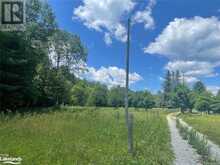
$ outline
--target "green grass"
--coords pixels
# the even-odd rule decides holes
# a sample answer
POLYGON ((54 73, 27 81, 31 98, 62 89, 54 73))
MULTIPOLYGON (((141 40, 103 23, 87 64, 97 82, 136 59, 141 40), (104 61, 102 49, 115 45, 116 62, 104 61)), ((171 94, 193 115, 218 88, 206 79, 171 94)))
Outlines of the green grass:
POLYGON ((208 139, 212 140, 214 142, 219 145, 220 145, 220 115, 200 115, 190 114, 186 114, 182 116, 185 121, 195 128, 195 129, 204 134, 207 135, 208 139))
POLYGON ((173 154, 170 148, 170 138, 165 113, 161 113, 138 111, 133 111, 134 117, 134 144, 135 152, 134 156, 127 153, 127 140, 124 113, 120 110, 119 120, 117 119, 116 110, 109 108, 108 109, 90 110, 85 110, 81 112, 66 111, 43 113, 44 114, 24 115, 25 116, 16 115, 12 118, 6 118, 5 116, 1 116, 0 125, 0 154, 9 154, 16 157, 20 156, 23 160, 22 165, 66 165, 77 164, 82 165, 93 164, 95 165, 122 164, 126 165, 131 164, 135 164, 139 165, 143 164, 154 165, 161 164, 165 165, 172 164, 173 154))

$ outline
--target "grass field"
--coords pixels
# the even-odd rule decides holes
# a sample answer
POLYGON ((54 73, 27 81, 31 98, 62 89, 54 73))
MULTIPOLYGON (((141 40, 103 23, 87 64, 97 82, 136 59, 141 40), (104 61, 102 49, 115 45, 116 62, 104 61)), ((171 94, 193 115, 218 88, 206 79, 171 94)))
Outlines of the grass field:
POLYGON ((193 115, 187 114, 182 116, 185 121, 191 125, 196 129, 202 133, 208 136, 208 138, 217 144, 220 145, 220 115, 193 115))
POLYGON ((2 115, 0 122, 0 154, 10 154, 10 156, 19 156, 23 159, 22 164, 27 165, 40 165, 67 165, 76 164, 83 165, 92 164, 96 165, 121 164, 154 165, 161 164, 166 165, 171 164, 173 158, 173 154, 170 148, 170 138, 167 123, 164 112, 157 113, 155 112, 133 111, 134 117, 134 141, 135 153, 133 157, 127 153, 127 140, 124 114, 121 110, 118 121, 116 110, 110 109, 87 110, 74 112, 74 109, 66 111, 59 111, 47 113, 21 116, 17 115, 12 118, 5 119, 2 115))

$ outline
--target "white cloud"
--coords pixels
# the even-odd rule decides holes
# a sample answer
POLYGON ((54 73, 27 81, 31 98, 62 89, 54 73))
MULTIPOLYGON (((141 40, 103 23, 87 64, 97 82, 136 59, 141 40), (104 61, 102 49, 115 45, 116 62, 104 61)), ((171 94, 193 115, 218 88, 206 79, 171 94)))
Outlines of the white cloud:
MULTIPOLYGON (((118 40, 118 41, 125 42, 126 40, 127 33, 126 28, 122 22, 122 19, 127 17, 129 13, 131 13, 134 9, 134 8, 138 1, 134 0, 83 0, 83 4, 74 9, 73 14, 74 14, 73 19, 78 19, 83 22, 84 25, 90 29, 93 29, 97 31, 105 33, 104 34, 104 40, 108 45, 112 43, 112 38, 114 38, 118 40)), ((149 4, 148 5, 144 11, 140 11, 136 13, 134 19, 135 19, 134 23, 144 23, 146 29, 152 28, 154 25, 154 20, 151 15, 152 13, 152 8, 155 4, 156 0, 149 0, 149 4)))
POLYGON ((113 44, 112 43, 112 39, 109 33, 105 33, 104 40, 107 45, 113 44))
POLYGON ((219 55, 220 47, 220 21, 215 17, 205 18, 199 17, 195 17, 191 19, 181 18, 175 18, 174 21, 169 23, 169 24, 163 31, 156 39, 155 42, 151 43, 148 47, 144 48, 146 53, 154 54, 154 53, 163 55, 168 58, 172 60, 187 60, 194 61, 192 60, 206 61, 215 62, 216 60, 220 60, 220 53, 219 55))
POLYGON ((155 24, 154 18, 152 16, 152 9, 155 5, 156 4, 156 0, 149 0, 149 4, 148 5, 145 9, 146 10, 141 11, 137 11, 133 18, 134 22, 140 23, 144 23, 145 30, 146 29, 150 29, 154 28, 155 24))
POLYGON ((208 90, 214 94, 215 96, 217 94, 220 89, 220 86, 207 86, 207 90, 208 90))
POLYGON ((191 85, 199 81, 200 80, 196 77, 188 76, 184 76, 184 81, 182 76, 182 78, 181 78, 184 82, 191 85))
MULTIPOLYGON (((74 9, 74 18, 77 18, 81 20, 84 24, 86 26, 89 28, 94 29, 101 32, 107 32, 113 36, 118 40, 124 42, 126 39, 126 31, 125 27, 121 24, 120 20, 124 14, 128 13, 134 8, 135 4, 132 0, 83 0, 83 4, 78 7, 74 9)), ((106 41, 109 43, 109 40, 106 41)))
POLYGON ((190 80, 191 81, 196 81, 197 78, 203 77, 216 76, 215 69, 216 67, 220 66, 220 22, 217 17, 213 17, 205 18, 196 16, 196 17, 190 19, 182 18, 176 18, 171 22, 168 25, 157 38, 144 49, 145 53, 162 55, 170 60, 166 67, 166 69, 183 71, 190 80))
MULTIPOLYGON (((108 67, 102 67, 98 69, 96 69, 93 67, 87 67, 88 72, 84 72, 78 73, 78 77, 90 81, 101 82, 99 83, 105 84, 109 87, 116 86, 125 86, 125 77, 126 73, 124 69, 119 68, 115 66, 112 66, 108 67)), ((135 72, 129 74, 129 78, 130 84, 133 84, 143 79, 140 75, 135 72)))
POLYGON ((166 69, 174 71, 180 70, 187 76, 194 76, 198 77, 203 76, 210 76, 208 77, 215 75, 214 72, 213 66, 210 63, 206 62, 190 61, 176 61, 172 62, 169 62, 166 67, 166 69))

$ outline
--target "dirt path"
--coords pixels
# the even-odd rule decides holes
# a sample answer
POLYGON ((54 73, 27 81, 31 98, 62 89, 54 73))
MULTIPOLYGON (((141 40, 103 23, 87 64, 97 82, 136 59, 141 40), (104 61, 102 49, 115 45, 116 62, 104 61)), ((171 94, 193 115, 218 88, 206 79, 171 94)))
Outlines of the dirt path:
POLYGON ((176 127, 176 120, 171 117, 173 116, 169 115, 167 116, 168 124, 170 129, 171 135, 171 142, 173 150, 174 153, 176 158, 175 157, 174 165, 201 165, 200 161, 201 163, 200 157, 196 152, 188 143, 186 140, 183 140, 179 133, 177 128, 176 127))

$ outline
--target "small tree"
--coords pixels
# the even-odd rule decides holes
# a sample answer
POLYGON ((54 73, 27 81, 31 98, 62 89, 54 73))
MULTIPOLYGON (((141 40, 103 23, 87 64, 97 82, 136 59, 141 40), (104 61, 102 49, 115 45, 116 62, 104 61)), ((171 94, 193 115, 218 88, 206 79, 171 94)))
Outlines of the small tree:
POLYGON ((190 91, 186 85, 178 85, 174 90, 172 93, 172 105, 177 108, 180 108, 182 113, 184 113, 186 110, 191 108, 192 106, 190 105, 192 105, 190 101, 190 97, 189 95, 190 91))
POLYGON ((88 93, 87 86, 82 82, 78 82, 77 84, 72 87, 71 92, 71 100, 70 98, 71 104, 75 105, 79 105, 82 106, 86 105, 86 104, 88 97, 89 94, 88 93))
POLYGON ((117 86, 119 87, 113 87, 113 88, 109 90, 108 95, 108 105, 111 106, 115 107, 119 107, 124 105, 124 88, 117 86))
POLYGON ((163 86, 163 94, 162 101, 162 105, 166 107, 170 107, 171 105, 171 100, 172 84, 172 75, 170 71, 168 70, 166 74, 165 79, 163 86))
POLYGON ((195 83, 193 87, 193 91, 198 94, 200 94, 206 91, 205 85, 200 81, 199 81, 195 83))
POLYGON ((107 104, 107 87, 103 85, 99 84, 96 84, 94 88, 92 88, 88 99, 87 104, 91 106, 106 106, 107 104))
POLYGON ((203 112, 207 111, 209 114, 210 112, 212 109, 211 110, 211 105, 213 102, 213 97, 211 93, 207 92, 203 92, 203 93, 200 94, 202 95, 197 96, 196 103, 195 102, 195 107, 198 111, 203 112))

